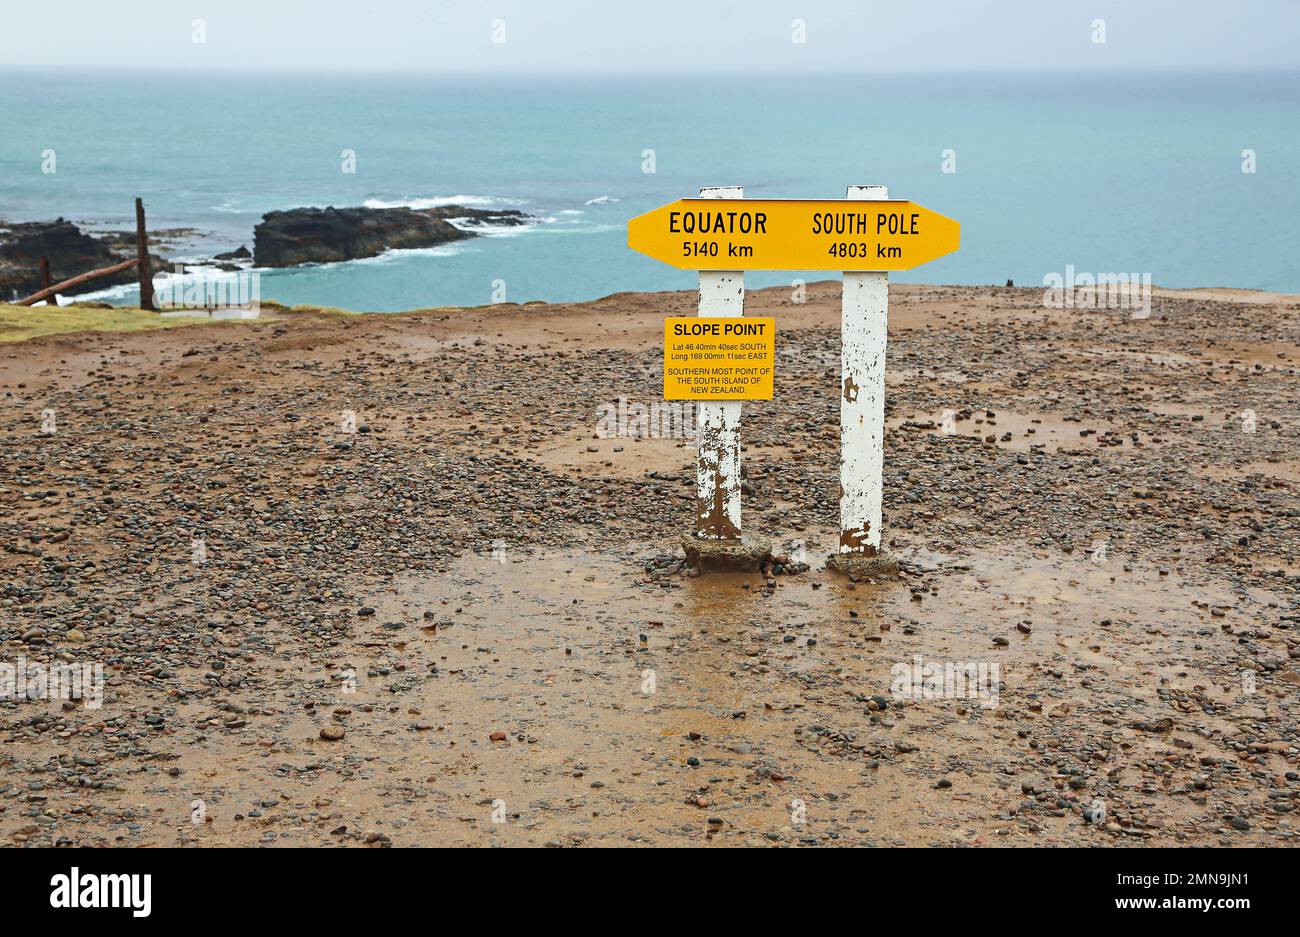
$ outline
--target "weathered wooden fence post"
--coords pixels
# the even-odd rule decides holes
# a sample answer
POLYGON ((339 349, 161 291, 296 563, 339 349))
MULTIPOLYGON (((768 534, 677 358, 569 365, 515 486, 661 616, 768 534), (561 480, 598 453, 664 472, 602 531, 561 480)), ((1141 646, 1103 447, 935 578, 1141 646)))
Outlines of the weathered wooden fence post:
MULTIPOLYGON (((842 298, 840 407, 841 411, 840 502, 841 525, 838 552, 831 557, 831 565, 853 576, 890 575, 897 572, 897 562, 882 551, 883 446, 888 304, 888 272, 843 272, 842 298)), ((889 198, 886 186, 863 185, 847 187, 847 200, 881 200, 889 198)))
MULTIPOLYGON (((39 269, 41 281, 41 291, 49 290, 52 285, 52 279, 49 260, 47 256, 41 256, 39 263, 39 269)), ((52 295, 48 301, 48 305, 57 305, 57 298, 52 295)))
POLYGON ((149 259, 144 207, 141 197, 136 197, 135 202, 137 237, 137 241, 140 305, 140 309, 155 311, 153 285, 149 259))

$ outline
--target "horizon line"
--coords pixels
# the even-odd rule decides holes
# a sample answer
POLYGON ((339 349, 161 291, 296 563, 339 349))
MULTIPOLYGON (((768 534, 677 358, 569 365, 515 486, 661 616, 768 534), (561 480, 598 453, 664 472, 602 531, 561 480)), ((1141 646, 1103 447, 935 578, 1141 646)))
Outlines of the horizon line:
POLYGON ((0 63, 0 70, 35 70, 70 72, 101 71, 131 73, 216 73, 225 74, 427 76, 450 77, 555 77, 588 78, 645 77, 814 77, 993 74, 1014 75, 1045 74, 1185 74, 1300 74, 1300 66, 1180 66, 1176 65, 1130 66, 1109 65, 1053 67, 980 66, 922 69, 808 69, 802 70, 782 69, 642 70, 484 69, 395 68, 373 67, 308 67, 298 66, 81 64, 69 65, 37 63, 0 63))

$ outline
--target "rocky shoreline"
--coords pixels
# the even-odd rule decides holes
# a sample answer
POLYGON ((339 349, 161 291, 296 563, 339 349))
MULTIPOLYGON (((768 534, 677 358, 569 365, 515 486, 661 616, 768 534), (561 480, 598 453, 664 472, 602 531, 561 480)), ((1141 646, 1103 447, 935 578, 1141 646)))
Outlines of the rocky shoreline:
MULTIPOLYGON (((134 258, 136 254, 135 233, 110 232, 98 237, 84 232, 74 223, 61 217, 49 222, 0 223, 0 300, 15 300, 41 289, 40 260, 48 257, 52 277, 55 282, 95 269, 110 266, 134 258)), ((133 269, 98 279, 70 290, 70 294, 93 292, 111 286, 138 282, 138 273, 133 269)), ((168 262, 161 256, 151 253, 150 258, 155 271, 163 269, 168 262)), ((151 246, 158 244, 156 238, 151 240, 151 246)))
MULTIPOLYGON (((482 228, 516 226, 530 223, 531 217, 517 210, 488 210, 450 204, 432 209, 350 207, 298 208, 267 213, 253 231, 254 249, 250 252, 246 246, 191 263, 235 271, 250 266, 274 268, 360 259, 379 255, 387 250, 435 247, 479 236, 482 228)), ((48 257, 54 282, 135 257, 135 232, 115 231, 94 235, 82 230, 78 225, 61 217, 54 220, 0 224, 0 300, 12 301, 41 289, 40 258, 48 257)), ((82 284, 68 294, 95 292, 110 286, 135 283, 139 277, 133 269, 82 284)), ((172 271, 178 262, 150 252, 153 273, 172 271)), ((192 232, 160 231, 150 233, 151 248, 169 244, 171 237, 192 232)))
POLYGON ((387 250, 427 248, 476 237, 478 233, 463 225, 492 226, 515 226, 525 224, 531 219, 518 210, 492 211, 452 205, 424 210, 403 207, 391 208, 302 208, 267 213, 254 230, 253 263, 259 267, 287 267, 310 263, 329 263, 377 256, 387 250))

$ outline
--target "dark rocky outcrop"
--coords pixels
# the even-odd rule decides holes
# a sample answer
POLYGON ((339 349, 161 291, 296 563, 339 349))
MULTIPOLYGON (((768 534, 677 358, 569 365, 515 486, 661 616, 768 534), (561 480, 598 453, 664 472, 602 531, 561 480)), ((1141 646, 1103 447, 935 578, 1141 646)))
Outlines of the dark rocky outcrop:
POLYGON ((406 208, 303 208, 267 213, 254 230, 254 260, 258 267, 283 267, 306 263, 334 262, 375 256, 389 249, 428 248, 473 237, 476 233, 453 224, 452 219, 475 225, 516 225, 526 223, 530 218, 517 210, 494 211, 457 206, 444 206, 425 210, 406 208))
MULTIPOLYGON (((424 210, 405 208, 303 208, 268 213, 254 231, 254 251, 244 246, 213 258, 220 270, 242 270, 235 262, 253 259, 257 267, 285 267, 299 264, 341 261, 375 256, 388 249, 425 248, 476 237, 475 225, 525 225, 531 218, 516 210, 487 210, 453 205, 424 210)), ((92 237, 73 223, 60 218, 49 222, 0 223, 0 301, 11 301, 41 289, 40 258, 48 257, 54 282, 135 257, 135 232, 106 232, 92 237)), ((82 284, 68 293, 85 293, 139 280, 135 268, 82 284)), ((172 265, 162 257, 151 253, 152 272, 169 271, 172 265)), ((155 243, 154 234, 187 234, 180 232, 151 232, 151 244, 155 243)))
MULTIPOLYGON (((134 232, 128 238, 118 234, 95 237, 83 232, 73 223, 59 218, 49 222, 26 222, 0 225, 0 301, 9 301, 38 291, 42 286, 39 267, 41 256, 49 259, 52 279, 56 282, 96 269, 120 263, 135 257, 134 232)), ((138 282, 138 272, 133 268, 119 273, 94 280, 72 289, 68 293, 83 293, 103 289, 108 286, 138 282)), ((152 270, 156 272, 164 267, 166 260, 151 254, 152 270)))

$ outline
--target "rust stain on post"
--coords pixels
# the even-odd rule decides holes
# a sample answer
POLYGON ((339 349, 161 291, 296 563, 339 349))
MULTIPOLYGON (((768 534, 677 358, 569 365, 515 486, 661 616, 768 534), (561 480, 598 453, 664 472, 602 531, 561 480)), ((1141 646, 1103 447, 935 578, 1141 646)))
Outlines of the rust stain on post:
POLYGON ((844 400, 848 402, 853 402, 857 400, 859 388, 851 375, 844 379, 844 387, 843 392, 844 400))
POLYGON ((725 506, 728 493, 721 484, 718 472, 714 470, 713 475, 713 493, 711 497, 697 497, 697 511, 696 536, 718 539, 740 539, 740 532, 726 516, 725 506))
POLYGON ((864 524, 863 527, 842 531, 840 537, 840 546, 854 552, 861 553, 866 556, 874 556, 877 552, 876 548, 872 547, 867 541, 869 533, 869 524, 864 524))

